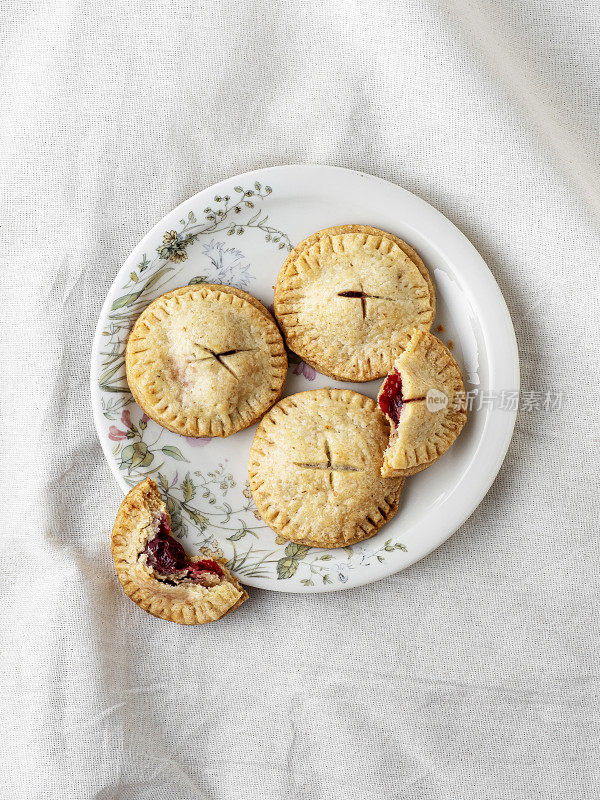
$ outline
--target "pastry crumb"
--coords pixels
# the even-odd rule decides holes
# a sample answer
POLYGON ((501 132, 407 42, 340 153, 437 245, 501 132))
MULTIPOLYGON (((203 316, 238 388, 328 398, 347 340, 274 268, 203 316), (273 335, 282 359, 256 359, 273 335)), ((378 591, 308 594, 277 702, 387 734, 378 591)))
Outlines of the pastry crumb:
POLYGON ((443 332, 445 329, 443 324, 439 324, 437 327, 437 332, 443 332))
POLYGON ((448 344, 448 348, 451 350, 453 350, 454 346, 454 344, 452 340, 449 340, 448 344))

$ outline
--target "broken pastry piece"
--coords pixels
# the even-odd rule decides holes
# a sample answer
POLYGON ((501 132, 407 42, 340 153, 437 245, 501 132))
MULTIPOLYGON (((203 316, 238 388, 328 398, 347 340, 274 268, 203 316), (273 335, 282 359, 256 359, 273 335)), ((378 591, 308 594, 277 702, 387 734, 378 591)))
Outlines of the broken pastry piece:
POLYGON ((427 332, 415 329, 405 350, 395 361, 394 368, 384 382, 378 396, 379 406, 390 422, 392 431, 388 446, 385 452, 381 472, 384 477, 413 475, 432 465, 449 449, 461 431, 466 421, 466 410, 464 386, 461 370, 448 349, 439 339, 427 332))
POLYGON ((233 575, 227 570, 222 559, 207 551, 196 557, 188 556, 180 542, 172 537, 170 517, 156 484, 149 478, 137 485, 127 494, 118 512, 111 539, 112 553, 118 578, 126 595, 147 612, 162 619, 188 625, 200 624, 216 620, 237 608, 247 599, 248 595, 233 575))

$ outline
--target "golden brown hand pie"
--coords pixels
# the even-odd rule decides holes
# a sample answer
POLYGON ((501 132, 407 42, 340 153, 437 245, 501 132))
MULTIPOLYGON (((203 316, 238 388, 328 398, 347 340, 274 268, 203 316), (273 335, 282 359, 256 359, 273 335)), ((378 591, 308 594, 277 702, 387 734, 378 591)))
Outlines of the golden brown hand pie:
POLYGON ((287 372, 287 359, 281 335, 271 315, 256 299, 237 288, 211 284, 201 284, 177 289, 161 296, 148 306, 135 323, 127 342, 126 359, 127 380, 133 396, 148 416, 162 426, 177 433, 193 437, 227 436, 256 422, 280 396, 287 372))
POLYGON ((387 417, 392 428, 392 433, 385 453, 381 472, 383 476, 408 476, 421 471, 434 464, 453 443, 461 431, 466 421, 465 394, 461 370, 447 347, 431 333, 415 331, 402 355, 396 359, 393 370, 383 383, 378 398, 380 407, 387 417))
POLYGON ((321 373, 340 380, 367 381, 384 376, 392 367, 394 359, 404 350, 412 329, 429 330, 435 315, 435 292, 429 273, 415 250, 394 235, 364 225, 345 225, 317 232, 299 244, 289 255, 280 270, 275 289, 275 313, 289 348, 321 373))
POLYGON ((171 536, 170 517, 157 486, 150 478, 137 485, 128 493, 119 509, 112 533, 111 546, 117 575, 126 595, 144 610, 157 617, 182 624, 193 625, 214 621, 235 609, 248 598, 247 593, 225 566, 223 561, 207 551, 196 557, 188 556, 179 542, 171 536))
POLYGON ((381 471, 384 451, 389 438, 389 425, 373 400, 350 390, 322 389, 299 393, 283 399, 265 416, 259 425, 251 448, 248 467, 250 485, 258 511, 270 527, 282 536, 297 543, 329 548, 349 545, 372 536, 396 513, 404 478, 382 478, 381 471))

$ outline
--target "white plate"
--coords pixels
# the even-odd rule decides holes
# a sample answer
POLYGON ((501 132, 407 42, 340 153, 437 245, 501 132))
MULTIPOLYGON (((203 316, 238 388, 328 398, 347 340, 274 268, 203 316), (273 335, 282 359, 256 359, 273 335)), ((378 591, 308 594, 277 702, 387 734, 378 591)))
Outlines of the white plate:
MULTIPOLYGON (((512 434, 516 413, 514 399, 519 388, 518 349, 509 313, 496 282, 478 252, 452 223, 427 203, 398 186, 369 175, 335 167, 312 165, 291 165, 260 170, 228 179, 195 195, 171 212, 144 237, 117 275, 100 314, 92 353, 91 386, 95 423, 107 461, 124 491, 148 475, 158 482, 166 496, 177 534, 192 553, 201 545, 221 549, 235 572, 245 584, 279 591, 308 592, 328 591, 366 584, 396 572, 426 555, 448 538, 480 503, 501 466, 512 434), (418 249, 436 284, 438 311, 433 333, 443 324, 442 340, 454 343, 454 354, 463 368, 466 390, 476 399, 466 427, 456 443, 435 466, 407 480, 398 515, 374 537, 353 547, 336 550, 309 548, 280 540, 255 514, 246 480, 247 455, 255 427, 225 439, 195 440, 178 436, 146 420, 128 392, 124 368, 124 345, 131 325, 146 305, 165 291, 197 281, 231 284, 247 290, 272 307, 274 281, 289 248, 320 228, 353 223, 371 225, 394 233, 418 249)), ((342 384, 314 373, 308 366, 290 363, 286 394, 326 386, 346 386, 375 398, 380 383, 342 384)))

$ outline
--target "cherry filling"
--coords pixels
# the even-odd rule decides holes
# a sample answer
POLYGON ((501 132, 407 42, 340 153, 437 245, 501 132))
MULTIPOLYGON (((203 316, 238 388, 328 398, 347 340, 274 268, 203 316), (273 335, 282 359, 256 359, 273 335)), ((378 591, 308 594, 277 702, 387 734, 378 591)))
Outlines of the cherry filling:
POLYGON ((187 576, 193 580, 202 580, 209 573, 216 574, 219 578, 224 574, 219 564, 215 561, 211 559, 203 559, 198 562, 189 563, 189 571, 187 576))
POLYGON ((348 290, 338 293, 338 296, 342 297, 355 298, 359 298, 363 299, 368 297, 368 295, 361 291, 348 290))
POLYGON ((163 515, 159 522, 159 529, 155 537, 148 542, 144 550, 148 564, 161 574, 170 575, 186 571, 182 578, 189 578, 196 582, 205 582, 208 572, 221 578, 224 573, 219 563, 211 559, 203 559, 197 562, 189 561, 182 545, 172 537, 170 527, 166 515, 163 515))
POLYGON ((187 557, 182 545, 170 536, 163 538, 160 535, 147 543, 145 550, 147 557, 147 563, 157 571, 163 574, 170 574, 184 570, 187 563, 187 557))
POLYGON ((402 381, 400 373, 395 371, 388 376, 382 388, 379 398, 379 404, 382 411, 385 414, 396 424, 398 424, 400 415, 404 401, 402 395, 402 381))

